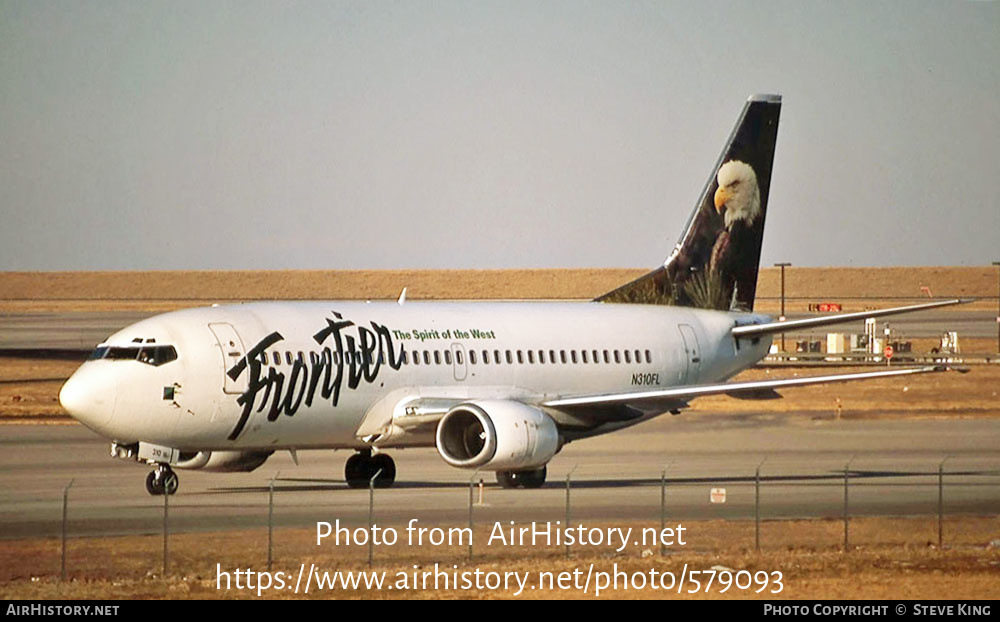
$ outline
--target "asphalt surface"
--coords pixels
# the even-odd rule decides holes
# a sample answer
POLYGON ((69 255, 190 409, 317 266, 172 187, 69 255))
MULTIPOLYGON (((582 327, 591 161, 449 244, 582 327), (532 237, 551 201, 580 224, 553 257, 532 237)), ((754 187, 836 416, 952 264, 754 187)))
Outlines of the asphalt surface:
MULTIPOLYGON (((0 349, 72 349, 89 350, 113 333, 155 313, 134 311, 106 311, 101 312, 48 313, 44 312, 16 313, 0 313, 0 349)), ((946 331, 958 331, 961 337, 997 337, 996 313, 991 311, 933 310, 889 318, 894 336, 900 338, 938 337, 946 331)), ((822 337, 828 330, 848 333, 864 333, 864 322, 860 321, 806 332, 802 336, 822 337)), ((816 315, 805 313, 788 314, 789 320, 816 315)), ((884 327, 884 322, 879 322, 879 331, 884 327)), ((786 335, 793 337, 800 334, 793 332, 786 335)))
MULTIPOLYGON (((661 476, 665 468, 668 520, 753 518, 756 468, 761 464, 761 518, 841 517, 844 503, 844 471, 847 466, 850 515, 938 515, 938 468, 944 459, 944 506, 946 514, 1000 515, 1000 420, 832 421, 793 415, 747 417, 724 414, 687 414, 675 417, 666 416, 614 434, 568 445, 550 464, 548 482, 541 490, 504 490, 495 486, 492 473, 485 473, 485 504, 473 507, 476 522, 565 520, 566 476, 571 472, 572 521, 612 523, 616 520, 649 520, 651 525, 659 525, 661 476), (711 488, 726 488, 726 503, 710 503, 711 488)), ((0 425, 0 539, 60 535, 63 491, 73 480, 68 495, 69 536, 161 533, 164 498, 148 496, 143 486, 148 467, 109 458, 108 442, 80 425, 9 425, 0 425)), ((253 473, 212 473, 180 471, 180 491, 168 501, 172 532, 217 531, 244 528, 267 528, 269 482, 275 475, 275 525, 311 527, 319 520, 364 527, 368 514, 368 490, 349 490, 342 479, 346 451, 301 451, 297 467, 286 453, 277 454, 253 473)), ((425 526, 466 526, 468 518, 469 482, 479 477, 447 466, 431 448, 396 451, 397 482, 394 488, 375 490, 375 522, 402 526, 415 517, 425 526)))

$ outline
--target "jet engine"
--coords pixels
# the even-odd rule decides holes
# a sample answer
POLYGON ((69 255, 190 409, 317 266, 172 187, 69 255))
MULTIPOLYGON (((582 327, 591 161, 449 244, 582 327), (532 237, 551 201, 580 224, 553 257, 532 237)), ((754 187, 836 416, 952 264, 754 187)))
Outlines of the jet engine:
POLYGON ((202 451, 195 453, 182 452, 177 462, 172 465, 181 469, 200 470, 216 472, 250 472, 262 465, 274 451, 202 451))
POLYGON ((439 422, 436 433, 436 446, 439 453, 448 464, 462 468, 479 468, 493 471, 539 467, 545 465, 559 450, 561 443, 557 427, 552 419, 539 409, 516 401, 484 400, 460 404, 450 409, 439 422))

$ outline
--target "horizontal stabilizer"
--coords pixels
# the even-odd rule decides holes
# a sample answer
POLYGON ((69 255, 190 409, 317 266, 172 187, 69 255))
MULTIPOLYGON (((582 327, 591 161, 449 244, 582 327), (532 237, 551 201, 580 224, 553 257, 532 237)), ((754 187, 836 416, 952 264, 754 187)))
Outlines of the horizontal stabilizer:
POLYGON ((801 329, 808 329, 863 319, 907 313, 971 302, 975 299, 952 299, 943 301, 891 308, 808 318, 804 319, 735 326, 731 331, 734 337, 741 338, 751 338, 769 334, 784 332, 801 329))

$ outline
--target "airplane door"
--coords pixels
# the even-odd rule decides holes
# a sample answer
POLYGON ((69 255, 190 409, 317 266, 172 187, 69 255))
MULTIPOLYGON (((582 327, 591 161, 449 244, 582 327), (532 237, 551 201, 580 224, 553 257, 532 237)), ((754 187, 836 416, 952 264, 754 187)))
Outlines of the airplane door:
POLYGON ((686 383, 691 384, 698 382, 700 373, 700 366, 701 360, 699 343, 694 329, 689 325, 679 323, 678 327, 684 343, 687 360, 687 374, 686 383))
POLYGON ((217 340, 223 360, 224 392, 231 394, 242 394, 248 389, 248 373, 242 373, 237 380, 233 380, 226 372, 243 359, 246 355, 245 349, 242 340, 232 325, 228 323, 210 323, 208 326, 217 340))
POLYGON ((452 343, 451 348, 454 368, 454 379, 457 381, 465 381, 467 374, 466 352, 463 345, 459 343, 452 343))

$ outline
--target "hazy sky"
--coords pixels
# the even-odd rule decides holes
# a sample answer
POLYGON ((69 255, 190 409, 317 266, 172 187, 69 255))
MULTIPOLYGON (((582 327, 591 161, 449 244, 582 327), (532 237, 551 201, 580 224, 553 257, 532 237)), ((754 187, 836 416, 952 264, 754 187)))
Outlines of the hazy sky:
POLYGON ((0 1, 0 270, 129 269, 338 269, 656 266, 677 238, 748 94, 776 92, 784 96, 762 260, 807 265, 982 265, 1000 256, 1000 2, 608 2, 560 1, 432 2, 0 1))

